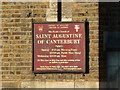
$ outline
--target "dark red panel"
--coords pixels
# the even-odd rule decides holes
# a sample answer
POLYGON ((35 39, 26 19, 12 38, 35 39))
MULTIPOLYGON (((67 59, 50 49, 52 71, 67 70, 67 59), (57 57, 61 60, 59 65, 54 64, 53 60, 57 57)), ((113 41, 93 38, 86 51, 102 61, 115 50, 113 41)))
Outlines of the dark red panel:
POLYGON ((65 23, 34 23, 34 42, 33 49, 34 47, 33 56, 34 57, 33 64, 33 71, 36 72, 85 72, 85 36, 85 23, 83 22, 67 23, 63 22, 65 23))

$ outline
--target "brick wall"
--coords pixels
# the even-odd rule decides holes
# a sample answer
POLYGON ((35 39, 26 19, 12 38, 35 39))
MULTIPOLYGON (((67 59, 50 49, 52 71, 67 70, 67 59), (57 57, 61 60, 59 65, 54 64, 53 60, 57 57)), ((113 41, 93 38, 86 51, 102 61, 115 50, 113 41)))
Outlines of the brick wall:
POLYGON ((76 2, 72 3, 66 3, 64 2, 65 7, 64 6, 63 9, 64 10, 63 17, 67 20, 77 21, 88 21, 89 23, 89 73, 84 75, 82 74, 38 74, 35 76, 32 72, 32 29, 31 22, 32 19, 37 22, 43 22, 55 19, 57 14, 56 5, 56 3, 44 2, 2 2, 2 30, 1 35, 2 44, 0 47, 2 50, 2 87, 5 88, 95 88, 99 87, 99 50, 98 46, 99 42, 99 32, 98 27, 99 23, 98 8, 98 3, 80 3, 76 2), (48 11, 52 11, 51 17, 48 12, 48 11), (70 8, 70 10, 64 9, 66 8, 64 7, 70 8), (67 17, 68 13, 72 14, 67 17), (71 5, 70 7, 68 6, 71 5))

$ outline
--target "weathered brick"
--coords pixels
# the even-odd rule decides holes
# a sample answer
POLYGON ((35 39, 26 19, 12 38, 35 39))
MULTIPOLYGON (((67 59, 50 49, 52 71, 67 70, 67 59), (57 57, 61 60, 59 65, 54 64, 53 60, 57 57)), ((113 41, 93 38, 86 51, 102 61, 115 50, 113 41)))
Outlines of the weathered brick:
MULTIPOLYGON (((63 11, 62 16, 64 18, 68 18, 73 21, 88 21, 89 23, 89 37, 90 41, 89 48, 90 46, 89 57, 89 63, 90 67, 89 69, 90 73, 84 75, 82 74, 42 74, 35 76, 32 72, 32 18, 34 22, 45 22, 48 18, 52 19, 56 19, 57 17, 57 3, 45 2, 2 2, 2 26, 3 28, 1 33, 2 37, 3 48, 3 56, 2 61, 3 63, 2 67, 3 73, 2 77, 4 82, 3 81, 4 86, 3 87, 5 88, 10 87, 14 88, 21 87, 27 87, 27 85, 31 85, 31 83, 26 83, 31 81, 32 79, 35 83, 40 84, 36 82, 37 80, 46 82, 47 80, 47 84, 44 86, 47 87, 58 87, 57 85, 61 84, 59 85, 60 89, 62 87, 66 87, 66 85, 71 85, 72 88, 77 87, 81 87, 80 83, 75 84, 74 86, 74 82, 83 81, 98 81, 99 79, 98 69, 99 65, 98 66, 99 58, 99 32, 98 27, 99 23, 98 10, 98 3, 78 3, 74 2, 70 3, 67 2, 62 4, 65 5, 62 7, 63 11), (16 83, 17 80, 24 83, 16 83), (48 82, 52 82, 50 86, 48 82), (57 86, 53 86, 55 83, 57 84, 55 85, 57 86), (59 82, 61 83, 57 83, 55 82, 59 82), (67 83, 62 83, 65 82, 67 83)), ((33 85, 32 88, 39 87, 34 85, 33 85)), ((92 82, 92 85, 88 87, 94 86, 92 82)), ((97 86, 97 84, 94 85, 97 86)))
POLYGON ((14 82, 9 82, 5 81, 7 82, 3 82, 2 87, 5 88, 18 88, 18 83, 14 82))

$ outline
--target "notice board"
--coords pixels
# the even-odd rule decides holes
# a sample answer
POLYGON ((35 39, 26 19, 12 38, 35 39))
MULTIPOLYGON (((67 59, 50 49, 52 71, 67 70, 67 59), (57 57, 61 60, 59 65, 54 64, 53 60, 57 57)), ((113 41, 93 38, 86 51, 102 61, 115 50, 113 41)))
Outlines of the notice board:
POLYGON ((33 60, 33 66, 32 68, 34 73, 63 73, 61 72, 70 73, 80 73, 85 72, 86 54, 86 44, 85 39, 86 41, 85 28, 85 22, 49 22, 45 23, 33 22, 32 29, 33 27, 32 33, 33 43, 32 47, 33 45, 33 56, 32 54, 33 60))

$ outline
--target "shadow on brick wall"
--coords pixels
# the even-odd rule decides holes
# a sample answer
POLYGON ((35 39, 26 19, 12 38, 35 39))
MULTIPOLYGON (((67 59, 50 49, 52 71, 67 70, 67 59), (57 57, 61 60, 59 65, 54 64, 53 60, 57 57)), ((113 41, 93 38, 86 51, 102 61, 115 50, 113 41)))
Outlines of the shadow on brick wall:
MULTIPOLYGON (((109 79, 109 78, 109 76, 112 75, 112 78, 110 78, 111 79, 114 78, 115 79, 120 71, 116 70, 111 71, 109 64, 110 63, 114 64, 115 60, 117 60, 118 57, 119 59, 119 54, 117 57, 111 56, 113 58, 114 62, 111 62, 110 58, 108 58, 109 52, 113 54, 115 53, 113 52, 119 52, 118 48, 115 48, 114 47, 115 44, 115 47, 118 46, 116 42, 120 35, 118 35, 118 37, 112 34, 116 31, 118 32, 120 28, 119 29, 120 23, 120 16, 119 18, 120 12, 120 2, 100 2, 99 5, 99 53, 100 51, 99 56, 99 76, 100 84, 100 88, 106 88, 104 87, 111 88, 120 88, 119 86, 120 80, 119 76, 117 79, 118 80, 116 83, 116 81, 111 83, 109 79), (111 46, 109 45, 112 40, 113 38, 113 43, 112 41, 111 46), (109 35, 110 37, 106 36, 109 35), (109 39, 106 39, 107 38, 109 39)), ((116 66, 119 67, 120 67, 120 66, 116 66)), ((119 47, 120 49, 120 46, 119 47)))

